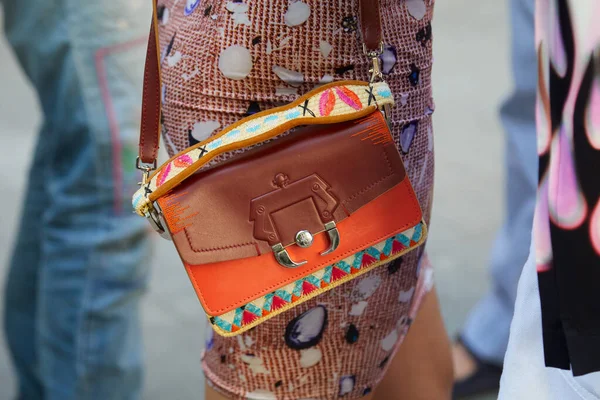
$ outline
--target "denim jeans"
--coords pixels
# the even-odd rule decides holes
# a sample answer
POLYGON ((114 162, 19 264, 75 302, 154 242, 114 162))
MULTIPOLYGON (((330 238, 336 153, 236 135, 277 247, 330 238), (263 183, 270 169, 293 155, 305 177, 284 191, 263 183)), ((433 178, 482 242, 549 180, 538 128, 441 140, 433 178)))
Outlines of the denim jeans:
POLYGON ((18 380, 18 396, 22 399, 135 399, 140 397, 142 382, 142 348, 139 307, 148 279, 146 222, 130 212, 130 196, 139 177, 134 167, 139 121, 144 57, 150 18, 150 3, 142 0, 0 0, 4 11, 6 36, 28 78, 36 90, 43 115, 43 120, 31 168, 20 227, 8 273, 4 315, 4 329, 18 380))
POLYGON ((492 250, 490 267, 492 280, 490 290, 480 301, 471 312, 463 329, 462 338, 470 349, 481 359, 501 365, 508 345, 510 326, 513 315, 519 277, 528 255, 537 188, 537 162, 535 112, 537 73, 537 61, 534 40, 534 0, 510 0, 511 17, 513 92, 503 105, 500 113, 506 136, 505 159, 506 178, 505 199, 506 206, 504 223, 499 232, 492 250))

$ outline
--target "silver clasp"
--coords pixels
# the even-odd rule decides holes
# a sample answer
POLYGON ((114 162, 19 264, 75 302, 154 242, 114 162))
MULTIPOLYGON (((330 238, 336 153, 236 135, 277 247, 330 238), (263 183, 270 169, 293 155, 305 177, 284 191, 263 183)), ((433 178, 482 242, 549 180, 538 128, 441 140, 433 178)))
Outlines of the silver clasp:
MULTIPOLYGON (((308 261, 295 262, 290 256, 288 252, 281 243, 277 243, 272 248, 275 257, 279 264, 287 268, 296 268, 300 266, 305 265, 308 261)), ((325 231, 328 235, 330 242, 330 248, 321 253, 321 257, 332 253, 339 247, 340 241, 340 234, 334 221, 331 221, 325 224, 325 231)), ((311 246, 313 242, 312 235, 307 231, 299 231, 296 236, 296 243, 299 247, 306 248, 311 246)))
POLYGON ((143 173, 142 182, 139 183, 140 187, 142 185, 146 185, 149 181, 149 177, 151 172, 157 169, 157 160, 154 160, 152 164, 145 163, 141 162, 141 160, 138 155, 136 159, 136 167, 137 169, 142 171, 143 173))
MULTIPOLYGON (((170 232, 163 227, 167 226, 163 216, 162 211, 158 203, 149 203, 144 214, 147 219, 154 230, 164 239, 171 240, 170 232)), ((136 162, 136 169, 143 171, 142 181, 138 183, 141 186, 148 185, 150 180, 150 173, 157 169, 157 162, 155 159, 152 164, 142 162, 138 156, 136 162)))
POLYGON ((334 252, 339 246, 340 242, 340 234, 334 221, 331 221, 324 225, 330 241, 330 248, 322 253, 320 255, 324 256, 334 252))
POLYGON ((148 208, 145 212, 145 216, 148 220, 153 229, 163 238, 167 240, 172 240, 171 236, 167 229, 163 228, 167 225, 165 220, 161 209, 158 203, 148 204, 148 208))

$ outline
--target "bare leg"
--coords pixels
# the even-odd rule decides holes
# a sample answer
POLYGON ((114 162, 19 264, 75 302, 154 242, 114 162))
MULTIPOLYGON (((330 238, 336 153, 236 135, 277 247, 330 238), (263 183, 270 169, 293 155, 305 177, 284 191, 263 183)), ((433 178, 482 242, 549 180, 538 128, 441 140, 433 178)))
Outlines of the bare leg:
POLYGON ((223 396, 218 392, 216 391, 207 384, 205 386, 205 400, 228 400, 228 398, 223 396))
POLYGON ((386 376, 376 390, 374 399, 379 400, 445 400, 451 398, 453 379, 453 368, 449 340, 442 319, 437 294, 433 289, 425 298, 413 325, 392 362, 386 376))

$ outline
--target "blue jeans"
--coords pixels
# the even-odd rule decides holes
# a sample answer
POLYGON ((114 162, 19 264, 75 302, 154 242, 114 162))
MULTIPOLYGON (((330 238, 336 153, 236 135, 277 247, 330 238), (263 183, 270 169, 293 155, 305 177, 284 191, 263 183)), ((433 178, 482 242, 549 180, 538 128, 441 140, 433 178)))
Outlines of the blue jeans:
POLYGON ((150 3, 118 0, 0 0, 4 11, 6 35, 25 73, 36 90, 43 114, 43 120, 31 168, 21 223, 7 279, 4 319, 5 334, 18 379, 18 396, 22 399, 135 399, 140 397, 142 382, 142 360, 139 306, 148 278, 146 222, 130 212, 130 196, 139 177, 134 167, 139 122, 144 56, 150 17, 150 3))
POLYGON ((463 329, 462 337, 468 347, 481 359, 501 365, 507 348, 511 321, 513 316, 519 277, 529 252, 530 240, 536 198, 538 162, 536 144, 535 108, 537 81, 537 61, 534 40, 534 0, 511 0, 512 65, 514 88, 513 92, 501 108, 501 115, 506 137, 505 159, 506 187, 505 192, 506 200, 505 221, 499 232, 491 254, 491 268, 492 282, 490 290, 471 312, 463 329))

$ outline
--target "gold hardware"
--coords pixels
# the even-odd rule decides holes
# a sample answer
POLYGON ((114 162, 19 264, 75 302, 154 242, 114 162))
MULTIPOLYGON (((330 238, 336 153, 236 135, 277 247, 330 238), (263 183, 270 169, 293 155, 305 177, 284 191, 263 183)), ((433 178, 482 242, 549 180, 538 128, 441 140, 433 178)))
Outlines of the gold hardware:
POLYGON ((383 53, 384 49, 384 45, 383 42, 380 42, 379 49, 373 50, 368 50, 365 44, 363 42, 363 51, 366 56, 371 59, 371 68, 369 69, 370 75, 371 73, 370 83, 374 83, 379 81, 383 81, 383 76, 380 57, 383 53))
POLYGON ((383 81, 383 75, 379 55, 375 55, 371 60, 371 67, 369 71, 371 74, 370 83, 374 83, 379 81, 383 81))
MULTIPOLYGON (((382 65, 380 57, 384 51, 384 43, 380 42, 378 49, 374 50, 368 50, 365 44, 363 42, 363 52, 371 61, 371 66, 368 72, 371 74, 370 81, 371 84, 378 82, 383 82, 385 81, 383 76, 382 65)), ((384 115, 387 125, 391 130, 391 107, 388 103, 382 107, 382 112, 384 115)))

